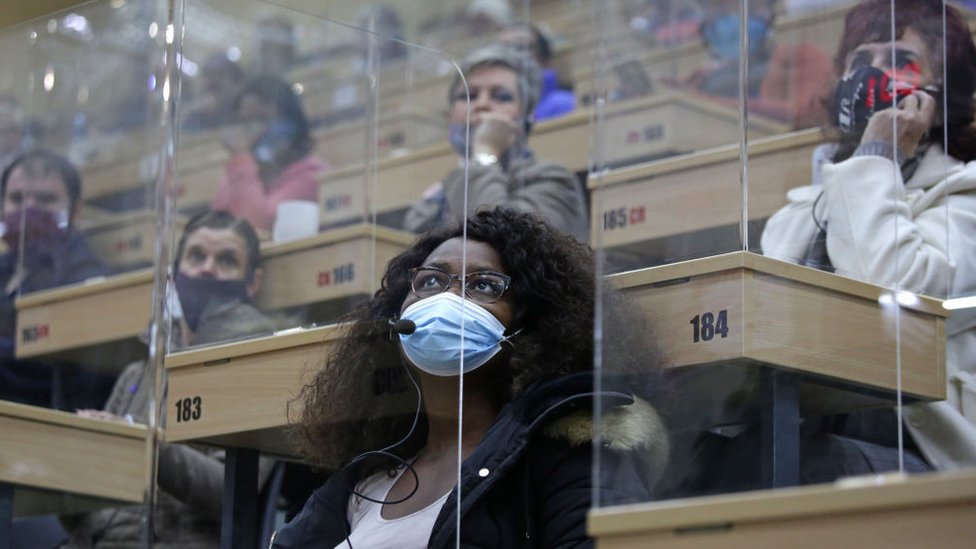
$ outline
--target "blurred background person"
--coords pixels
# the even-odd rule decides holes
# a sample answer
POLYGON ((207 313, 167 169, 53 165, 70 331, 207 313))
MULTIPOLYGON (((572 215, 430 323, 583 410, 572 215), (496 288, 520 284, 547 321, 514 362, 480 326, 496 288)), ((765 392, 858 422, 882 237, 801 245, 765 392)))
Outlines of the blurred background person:
POLYGON ((235 100, 240 91, 246 76, 238 63, 230 60, 223 51, 210 56, 203 62, 199 72, 201 88, 195 100, 193 109, 184 118, 182 129, 190 131, 213 129, 236 121, 235 100))
POLYGON ((496 33, 513 22, 513 11, 509 0, 471 0, 464 12, 465 25, 473 36, 480 36, 496 33))
POLYGON ((259 20, 255 28, 256 45, 256 51, 251 70, 252 74, 271 75, 281 78, 285 78, 287 72, 293 68, 299 60, 297 53, 298 38, 294 23, 288 18, 281 16, 274 16, 259 20))
MULTIPOLYGON (((258 236, 246 221, 225 212, 214 211, 202 214, 189 221, 177 246, 174 279, 177 299, 173 302, 175 322, 171 334, 171 352, 193 345, 201 345, 272 333, 281 326, 273 319, 261 313, 250 303, 263 282, 258 236)), ((161 490, 155 508, 157 529, 153 534, 150 546, 160 548, 219 548, 224 473, 223 452, 164 442, 160 445, 157 478, 161 490)), ((81 515, 61 517, 70 537, 62 547, 72 549, 105 547, 134 549, 145 546, 143 506, 109 509, 81 515)), ((152 374, 144 360, 127 366, 116 380, 111 394, 101 409, 79 409, 79 415, 101 420, 146 423, 152 396, 152 374)), ((261 458, 259 480, 263 484, 273 463, 270 459, 261 458)))
POLYGON ((216 191, 212 204, 213 209, 227 211, 246 220, 259 230, 270 231, 276 217, 279 203, 293 200, 318 203, 320 177, 329 169, 328 164, 314 155, 314 142, 299 98, 288 84, 274 77, 264 76, 250 80, 243 88, 235 101, 238 125, 225 131, 224 143, 231 155, 227 163, 225 176, 216 191))
MULTIPOLYGON (((892 0, 865 0, 850 9, 834 64, 842 78, 836 83, 831 122, 835 141, 815 149, 813 184, 789 191, 789 203, 770 218, 760 240, 764 255, 822 269, 904 291, 936 296, 966 296, 976 294, 976 133, 973 98, 976 87, 976 45, 964 18, 953 8, 947 5, 943 32, 943 3, 924 0, 895 0, 895 21, 891 21, 892 0)), ((973 309, 954 312, 947 324, 947 401, 912 405, 904 408, 907 447, 918 450, 937 470, 976 465, 976 313, 973 309)), ((893 411, 888 409, 873 413, 864 412, 831 419, 836 432, 894 447, 899 426, 893 411)))
POLYGON ((573 111, 576 105, 576 99, 572 89, 572 79, 561 78, 558 70, 553 65, 553 50, 550 40, 533 24, 526 22, 516 22, 502 30, 497 39, 498 42, 531 56, 541 68, 541 83, 540 96, 534 112, 534 118, 536 122, 558 117, 573 111))
MULTIPOLYGON (((368 50, 368 42, 374 37, 376 46, 375 61, 380 67, 406 58, 407 52, 402 21, 397 11, 392 7, 386 4, 370 4, 360 9, 357 16, 358 26, 375 34, 360 33, 361 45, 361 51, 365 55, 368 50)), ((366 69, 364 61, 361 69, 366 69)))
POLYGON ((4 289, 0 305, 0 398, 36 405, 70 409, 79 406, 89 406, 103 400, 107 390, 104 377, 75 369, 67 365, 59 366, 64 388, 71 389, 58 394, 54 393, 53 377, 55 373, 49 364, 15 360, 16 322, 15 300, 19 295, 54 288, 108 274, 108 270, 74 226, 80 204, 81 178, 77 169, 65 158, 48 150, 36 149, 19 156, 3 171, 0 183, 0 198, 3 204, 2 237, 7 249, 0 257, 0 282, 4 289))
MULTIPOLYGON (((773 43, 772 34, 775 18, 775 0, 757 0, 750 3, 746 29, 749 45, 747 83, 750 113, 760 114, 790 123, 795 128, 818 126, 827 120, 822 100, 829 94, 831 84, 836 78, 829 57, 821 47, 813 43, 785 44, 773 43)), ((740 0, 716 0, 706 4, 705 15, 699 32, 711 58, 684 79, 683 85, 702 93, 714 100, 736 106, 740 92, 739 78, 740 52, 740 0)))
POLYGON ((673 45, 698 39, 703 11, 699 0, 629 0, 620 3, 621 14, 625 19, 629 27, 647 45, 673 45))
POLYGON ((461 160, 461 165, 427 190, 405 215, 404 228, 416 232, 425 231, 437 225, 471 215, 478 207, 504 205, 520 210, 537 212, 555 226, 586 242, 589 229, 585 197, 582 184, 573 173, 561 166, 536 159, 527 146, 540 87, 540 70, 534 60, 509 47, 493 46, 473 52, 460 66, 469 87, 470 100, 458 75, 449 89, 449 139, 461 160), (470 132, 467 127, 470 106, 470 132), (463 209, 467 196, 467 210, 463 209))

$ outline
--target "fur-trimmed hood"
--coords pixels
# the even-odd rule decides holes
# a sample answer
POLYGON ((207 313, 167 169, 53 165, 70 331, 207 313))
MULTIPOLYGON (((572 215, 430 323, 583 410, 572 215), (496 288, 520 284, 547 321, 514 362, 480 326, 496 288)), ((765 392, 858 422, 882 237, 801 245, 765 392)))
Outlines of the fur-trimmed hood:
POLYGON ((597 418, 592 411, 581 410, 558 419, 544 428, 543 434, 551 438, 565 440, 575 446, 591 443, 597 436, 601 445, 611 451, 625 451, 634 452, 644 466, 645 474, 651 487, 657 483, 667 466, 670 453, 670 440, 665 425, 657 411, 650 403, 635 397, 631 404, 618 406, 604 412, 597 418), (598 426, 594 433, 595 422, 598 426))

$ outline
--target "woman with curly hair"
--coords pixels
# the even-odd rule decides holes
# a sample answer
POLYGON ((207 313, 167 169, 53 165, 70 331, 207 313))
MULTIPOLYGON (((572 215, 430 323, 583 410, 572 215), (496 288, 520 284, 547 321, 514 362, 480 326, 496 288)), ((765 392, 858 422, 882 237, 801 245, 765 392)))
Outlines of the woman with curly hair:
POLYGON ((610 292, 605 293, 604 333, 613 333, 613 345, 603 342, 600 390, 594 389, 594 330, 596 281, 590 249, 533 215, 500 208, 474 214, 464 225, 436 229, 422 236, 413 247, 390 262, 379 291, 354 313, 346 335, 302 395, 304 409, 300 429, 309 459, 320 464, 346 464, 308 500, 303 511, 277 534, 272 548, 353 547, 449 547, 460 534, 460 544, 485 547, 547 547, 586 544, 585 515, 590 506, 647 500, 667 461, 668 439, 655 409, 647 402, 659 389, 660 362, 656 350, 648 348, 646 324, 610 292), (403 372, 400 395, 376 394, 377 380, 389 380, 392 372, 403 372), (600 442, 599 478, 593 478, 593 438, 600 442), (593 409, 599 409, 600 421, 594 425, 593 409))

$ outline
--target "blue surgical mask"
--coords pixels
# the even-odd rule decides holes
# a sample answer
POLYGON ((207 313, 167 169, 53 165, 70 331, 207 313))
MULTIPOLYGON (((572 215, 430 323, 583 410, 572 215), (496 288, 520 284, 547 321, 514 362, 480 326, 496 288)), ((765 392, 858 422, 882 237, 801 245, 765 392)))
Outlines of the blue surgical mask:
POLYGON ((402 314, 402 318, 413 321, 417 329, 410 335, 400 334, 401 348, 412 364, 423 371, 436 376, 454 376, 462 370, 461 361, 463 352, 463 373, 467 373, 485 364, 501 350, 500 343, 512 336, 504 336, 505 326, 491 313, 471 300, 463 299, 451 292, 445 292, 411 304, 402 314))
MULTIPOLYGON (((712 56, 720 60, 730 60, 739 58, 739 35, 740 19, 738 14, 731 13, 717 17, 703 28, 703 38, 707 45, 712 56)), ((768 29, 768 23, 764 18, 757 16, 748 16, 747 21, 747 28, 750 54, 754 53, 763 47, 768 29)))

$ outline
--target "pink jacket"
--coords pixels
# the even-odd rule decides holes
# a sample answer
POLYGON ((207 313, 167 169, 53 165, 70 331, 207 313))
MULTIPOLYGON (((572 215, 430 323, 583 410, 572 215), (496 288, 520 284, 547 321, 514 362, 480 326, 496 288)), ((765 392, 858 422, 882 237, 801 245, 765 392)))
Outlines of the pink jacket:
POLYGON ((320 177, 330 169, 327 162, 311 155, 293 163, 284 170, 270 188, 266 191, 259 176, 258 164, 249 153, 240 153, 232 156, 227 164, 225 176, 216 191, 212 204, 212 209, 227 211, 239 217, 245 218, 257 229, 270 230, 274 222, 279 202, 287 200, 302 200, 318 202, 320 177))

